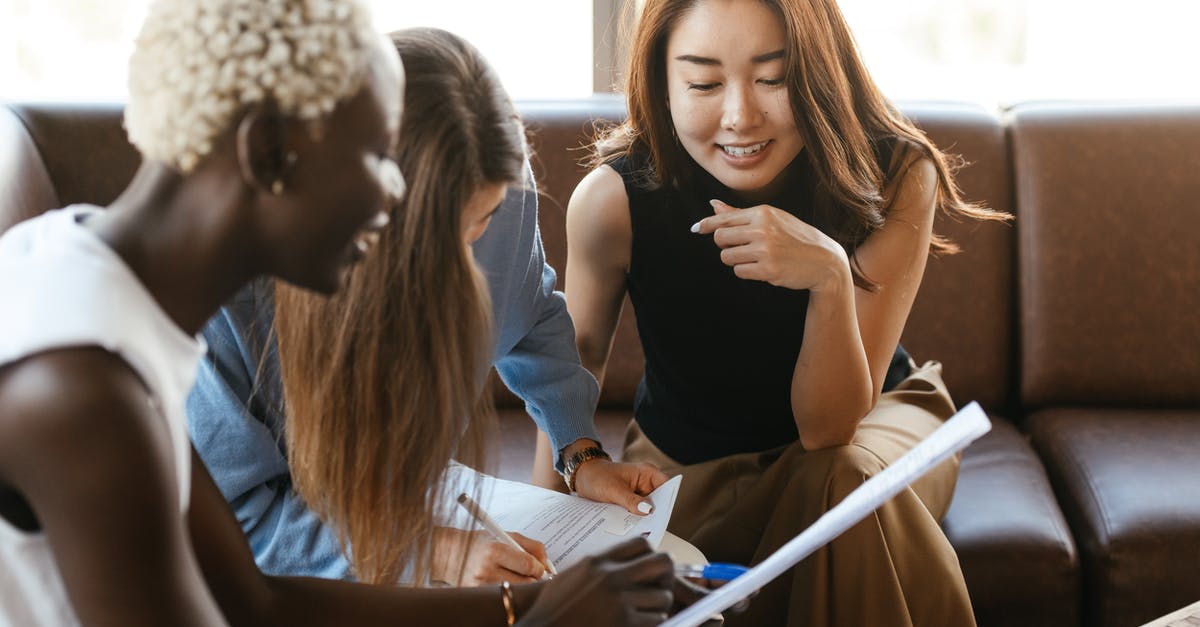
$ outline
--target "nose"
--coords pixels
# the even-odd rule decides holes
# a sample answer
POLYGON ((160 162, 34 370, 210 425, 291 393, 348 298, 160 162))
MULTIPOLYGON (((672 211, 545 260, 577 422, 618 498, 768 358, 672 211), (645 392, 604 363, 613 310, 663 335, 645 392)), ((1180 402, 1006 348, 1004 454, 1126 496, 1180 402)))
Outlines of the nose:
POLYGON ((740 132, 757 126, 762 123, 764 114, 759 106, 752 86, 742 85, 730 85, 725 91, 724 95, 723 112, 721 123, 723 128, 730 131, 740 132))

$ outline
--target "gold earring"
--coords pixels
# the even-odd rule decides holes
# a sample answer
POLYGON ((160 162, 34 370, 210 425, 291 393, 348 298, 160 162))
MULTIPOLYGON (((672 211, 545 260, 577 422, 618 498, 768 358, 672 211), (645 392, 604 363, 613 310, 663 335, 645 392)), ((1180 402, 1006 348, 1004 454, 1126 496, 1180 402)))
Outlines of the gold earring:
POLYGON ((277 196, 282 194, 284 190, 284 184, 282 179, 276 178, 271 185, 271 190, 272 194, 277 196))

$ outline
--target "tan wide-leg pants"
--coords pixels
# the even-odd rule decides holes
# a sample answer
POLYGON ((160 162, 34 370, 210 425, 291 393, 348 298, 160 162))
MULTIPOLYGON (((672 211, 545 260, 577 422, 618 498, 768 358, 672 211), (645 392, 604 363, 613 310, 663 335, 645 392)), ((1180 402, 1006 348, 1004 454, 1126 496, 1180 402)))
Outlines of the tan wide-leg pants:
MULTIPOLYGON (((652 461, 670 475, 685 475, 668 530, 698 547, 710 561, 756 564, 788 541, 861 484, 934 431, 955 409, 942 380, 940 363, 928 362, 880 399, 876 407, 862 421, 851 445, 806 452, 798 443, 765 452, 740 454, 685 467, 664 454, 632 422, 626 434, 624 461, 652 461)), ((957 456, 932 471, 854 527, 761 590, 744 614, 727 616, 727 624, 752 626, 859 627, 972 627, 976 624, 957 556, 938 525, 952 498, 959 462, 957 456)))

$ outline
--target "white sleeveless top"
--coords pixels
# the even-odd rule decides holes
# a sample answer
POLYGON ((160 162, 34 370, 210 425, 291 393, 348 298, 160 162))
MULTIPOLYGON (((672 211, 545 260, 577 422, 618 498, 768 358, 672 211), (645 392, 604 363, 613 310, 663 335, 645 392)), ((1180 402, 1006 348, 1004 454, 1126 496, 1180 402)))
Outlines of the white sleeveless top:
MULTIPOLYGON (((79 205, 49 212, 12 228, 0 238, 0 290, 5 302, 0 308, 0 367, 40 352, 70 347, 99 346, 123 358, 142 379, 168 426, 174 453, 174 470, 178 484, 181 512, 186 512, 190 490, 191 458, 183 404, 194 380, 196 366, 204 351, 203 339, 189 337, 167 315, 121 258, 90 230, 80 226, 79 219, 99 211, 98 207, 79 205)), ((0 627, 78 625, 44 532, 24 532, 0 517, 0 627)))

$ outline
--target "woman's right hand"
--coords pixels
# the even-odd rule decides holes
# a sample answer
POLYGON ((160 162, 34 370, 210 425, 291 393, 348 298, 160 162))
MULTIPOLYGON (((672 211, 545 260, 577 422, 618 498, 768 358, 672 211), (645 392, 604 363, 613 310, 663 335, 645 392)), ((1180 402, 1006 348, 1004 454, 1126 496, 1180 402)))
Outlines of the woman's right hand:
POLYGON ((674 565, 666 554, 652 551, 645 539, 639 537, 625 542, 607 551, 576 564, 545 584, 530 609, 521 616, 518 624, 524 627, 549 625, 600 626, 643 626, 656 625, 666 620, 673 602, 674 565))

